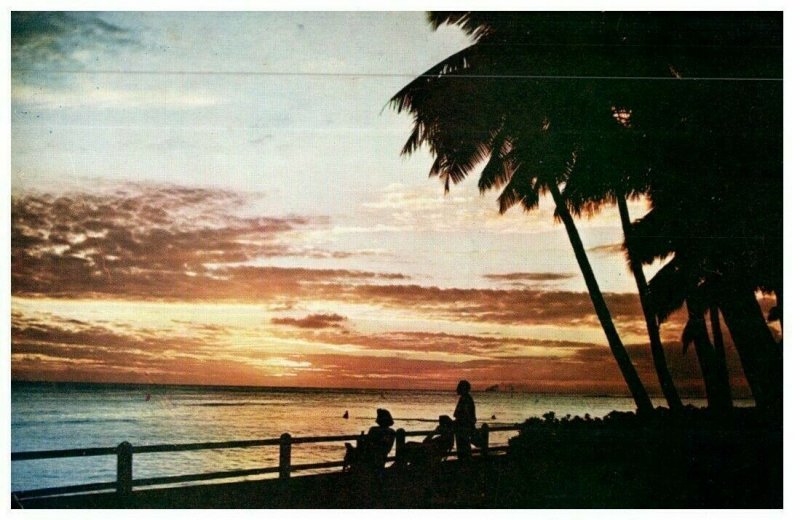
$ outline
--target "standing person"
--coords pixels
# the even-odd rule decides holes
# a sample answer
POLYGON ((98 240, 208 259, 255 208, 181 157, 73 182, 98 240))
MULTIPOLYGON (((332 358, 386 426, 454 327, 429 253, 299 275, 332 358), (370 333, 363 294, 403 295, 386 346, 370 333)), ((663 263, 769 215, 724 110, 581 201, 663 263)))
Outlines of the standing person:
POLYGON ((471 386, 469 382, 465 380, 461 380, 457 385, 456 392, 460 396, 454 412, 455 424, 455 430, 457 453, 459 460, 466 460, 471 458, 471 441, 476 423, 476 417, 474 401, 470 393, 471 386))

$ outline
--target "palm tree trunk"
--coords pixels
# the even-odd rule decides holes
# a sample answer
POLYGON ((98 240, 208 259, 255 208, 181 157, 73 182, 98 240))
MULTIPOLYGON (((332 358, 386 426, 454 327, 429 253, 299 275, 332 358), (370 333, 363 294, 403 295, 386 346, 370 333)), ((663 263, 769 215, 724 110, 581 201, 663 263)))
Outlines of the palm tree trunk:
POLYGON ((728 373, 725 346, 720 323, 719 308, 713 305, 710 310, 710 314, 715 352, 715 364, 718 375, 718 379, 721 403, 722 407, 729 409, 733 407, 732 395, 728 373))
POLYGON ((609 346, 627 384, 639 412, 646 413, 652 412, 653 408, 650 398, 635 369, 614 325, 610 312, 603 297, 587 256, 579 234, 571 215, 568 210, 556 181, 548 181, 548 188, 555 202, 558 215, 566 227, 568 236, 586 284, 591 299, 597 315, 608 341, 609 346))
MULTIPOLYGON (((634 255, 630 255, 630 267, 636 282, 649 337, 655 370, 664 396, 670 409, 678 410, 683 408, 681 400, 669 371, 663 346, 660 339, 659 326, 650 305, 649 290, 641 262, 634 255)), ((625 194, 618 190, 617 197, 617 203, 622 223, 624 237, 627 243, 631 230, 631 223, 625 194)))
POLYGON ((752 392, 757 407, 764 409, 769 414, 780 414, 782 409, 783 386, 782 381, 782 358, 781 353, 770 332, 753 291, 749 288, 732 283, 725 283, 722 288, 719 306, 732 337, 735 346, 739 355, 744 373, 752 392))
POLYGON ((706 395, 709 409, 718 410, 724 407, 724 401, 721 394, 714 348, 709 338, 703 308, 696 302, 695 298, 687 297, 686 304, 692 332, 691 336, 694 343, 706 390, 706 395))

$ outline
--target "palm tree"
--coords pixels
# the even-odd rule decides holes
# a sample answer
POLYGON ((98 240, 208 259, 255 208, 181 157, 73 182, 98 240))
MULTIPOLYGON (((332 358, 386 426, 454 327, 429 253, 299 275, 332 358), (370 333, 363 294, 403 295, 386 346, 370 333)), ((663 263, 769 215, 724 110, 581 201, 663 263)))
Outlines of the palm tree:
POLYGON ((705 318, 705 314, 701 304, 692 297, 688 297, 685 302, 688 314, 688 320, 682 334, 682 340, 685 355, 690 344, 694 344, 705 386, 709 409, 732 408, 732 401, 725 402, 719 398, 721 386, 717 380, 720 375, 717 371, 715 362, 716 354, 709 338, 705 318))
MULTIPOLYGON (((781 354, 771 335, 755 296, 755 290, 780 286, 779 258, 780 250, 779 239, 764 240, 763 230, 772 225, 767 217, 760 220, 743 207, 748 198, 743 193, 733 196, 711 185, 724 183, 722 178, 709 179, 709 186, 684 193, 680 198, 654 195, 654 207, 645 217, 634 223, 627 247, 635 252, 646 262, 672 255, 673 259, 650 280, 650 290, 658 316, 662 320, 686 302, 692 320, 698 324, 689 337, 700 340, 695 342, 707 384, 709 398, 727 408, 730 398, 730 389, 727 380, 724 355, 717 309, 721 310, 737 351, 757 406, 778 413, 782 402, 781 354), (714 350, 710 349, 703 314, 706 309, 710 310, 715 342, 714 350), (727 229, 732 226, 738 227, 738 234, 732 237, 727 229), (697 227, 695 222, 704 222, 705 226, 697 227), (718 201, 728 198, 724 205, 718 201)), ((736 190, 751 191, 752 185, 737 186, 736 190)))
POLYGON ((720 397, 727 407, 729 402, 731 407, 733 406, 732 399, 732 395, 728 373, 724 339, 723 338, 720 319, 720 312, 717 306, 712 304, 709 309, 710 318, 712 329, 714 350, 715 354, 715 369, 718 375, 720 397))
MULTIPOLYGON (((654 364, 661 388, 670 409, 682 409, 682 403, 669 371, 663 346, 661 341, 658 324, 650 302, 650 296, 646 278, 644 274, 641 261, 629 253, 629 266, 634 276, 637 287, 649 337, 654 364)), ((622 223, 624 237, 630 236, 631 222, 626 200, 624 193, 617 192, 617 202, 622 223)))
MULTIPOLYGON (((773 339, 755 296, 757 290, 780 293, 782 285, 782 127, 781 82, 761 79, 752 81, 729 81, 709 82, 691 89, 679 88, 684 97, 671 120, 670 133, 648 154, 652 156, 648 193, 653 210, 633 225, 627 246, 646 263, 672 255, 693 278, 681 296, 683 301, 701 286, 708 303, 705 308, 716 307, 720 309, 730 332, 757 405, 765 410, 779 412, 782 408, 782 354, 773 339)), ((637 115, 656 120, 646 109, 637 115)), ((781 36, 779 23, 775 34, 781 36)), ((651 279, 651 293, 656 293, 651 279)), ((767 69, 773 61, 766 59, 767 69)), ((645 128, 654 128, 649 121, 645 128)))
POLYGON ((733 407, 724 359, 724 350, 722 361, 718 359, 719 354, 709 340, 705 318, 705 311, 709 306, 710 295, 705 282, 693 262, 687 262, 683 255, 677 255, 654 276, 649 285, 652 307, 656 319, 663 321, 685 303, 688 314, 688 319, 682 334, 682 340, 685 354, 690 344, 694 344, 705 386, 709 409, 724 410, 733 407))
MULTIPOLYGON (((402 151, 408 155, 427 143, 435 158, 429 175, 442 178, 446 192, 451 182, 459 182, 485 160, 478 187, 482 193, 493 188, 502 188, 498 201, 501 214, 519 202, 527 212, 537 207, 540 194, 549 192, 556 205, 556 214, 564 224, 594 307, 614 357, 630 390, 638 410, 644 413, 652 411, 652 403, 618 334, 560 187, 574 162, 575 133, 569 125, 583 120, 580 107, 566 101, 585 99, 577 92, 585 87, 578 82, 572 82, 556 93, 543 87, 542 80, 532 79, 508 80, 519 77, 520 66, 525 67, 527 60, 508 59, 508 45, 526 29, 512 24, 503 26, 505 33, 475 17, 468 16, 462 19, 468 32, 481 35, 477 43, 443 61, 412 82, 394 96, 391 101, 399 112, 408 111, 414 116, 414 128, 402 151)), ((448 19, 432 15, 434 27, 448 19)))
MULTIPOLYGON (((773 14, 670 13, 653 15, 644 13, 457 13, 432 13, 432 25, 456 24, 474 37, 476 43, 429 70, 392 98, 396 108, 414 114, 416 124, 403 152, 411 153, 426 142, 435 157, 431 173, 443 179, 446 190, 486 160, 479 182, 480 191, 501 187, 500 212, 519 202, 527 211, 537 206, 539 194, 549 191, 555 200, 557 217, 564 222, 602 325, 624 374, 629 374, 618 337, 603 302, 561 192, 562 183, 588 164, 622 176, 600 193, 620 201, 643 189, 664 220, 679 220, 685 234, 651 237, 662 259, 681 250, 686 258, 706 258, 701 267, 720 274, 716 299, 732 334, 746 372, 753 374, 758 402, 776 392, 768 382, 776 364, 757 314, 754 289, 780 292, 782 244, 775 231, 781 229, 781 82, 782 69, 781 18, 773 14), (619 123, 635 113, 636 131, 619 133, 619 123), (759 205, 747 204, 756 195, 759 205)), ((628 248, 632 264, 655 259, 630 255, 640 250, 628 248)), ((592 203, 581 202, 580 211, 592 211, 592 203)))
MULTIPOLYGON (((576 153, 575 163, 571 169, 564 191, 571 212, 579 216, 583 213, 591 215, 605 204, 616 202, 626 243, 631 231, 631 221, 627 203, 627 197, 637 197, 647 192, 647 169, 632 152, 635 148, 635 141, 641 138, 632 120, 632 111, 612 105, 607 115, 607 122, 601 143, 593 135, 583 136, 583 145, 576 153)), ((648 284, 639 258, 627 249, 629 266, 636 283, 649 338, 654 365, 662 392, 670 408, 680 410, 683 405, 669 370, 659 331, 659 325, 651 305, 648 284)))

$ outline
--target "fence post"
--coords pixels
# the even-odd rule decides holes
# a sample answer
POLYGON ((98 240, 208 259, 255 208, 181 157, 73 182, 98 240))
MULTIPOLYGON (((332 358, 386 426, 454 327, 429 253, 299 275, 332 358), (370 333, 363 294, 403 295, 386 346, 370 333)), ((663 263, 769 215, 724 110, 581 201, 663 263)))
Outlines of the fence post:
POLYGON ((132 481, 133 465, 132 461, 133 453, 133 446, 126 441, 119 444, 117 448, 117 488, 116 490, 119 495, 126 496, 132 494, 132 481))
POLYGON ((405 462, 406 434, 405 430, 402 428, 398 428, 396 432, 396 440, 395 455, 395 459, 399 466, 403 466, 404 462, 405 462))
POLYGON ((483 423, 480 429, 481 449, 481 455, 484 457, 488 455, 489 437, 490 432, 487 424, 483 423))
POLYGON ((285 433, 280 436, 279 443, 280 450, 279 453, 279 479, 286 479, 290 478, 291 466, 291 436, 289 433, 285 433))

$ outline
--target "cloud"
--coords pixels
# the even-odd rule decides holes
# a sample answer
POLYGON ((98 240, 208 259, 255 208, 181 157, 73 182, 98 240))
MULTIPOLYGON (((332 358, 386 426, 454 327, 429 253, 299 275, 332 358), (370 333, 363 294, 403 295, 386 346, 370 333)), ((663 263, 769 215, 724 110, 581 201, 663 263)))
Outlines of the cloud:
POLYGON ((417 366, 422 374, 460 366, 464 359, 479 359, 475 356, 466 357, 448 351, 454 340, 466 342, 471 338, 442 335, 390 334, 381 335, 343 334, 317 334, 303 326, 313 320, 337 324, 345 321, 344 317, 335 314, 310 316, 310 320, 297 320, 291 324, 298 325, 296 339, 307 337, 307 341, 287 341, 285 336, 260 336, 259 345, 272 343, 271 347, 249 347, 241 339, 254 332, 234 327, 222 327, 205 323, 181 321, 176 328, 163 329, 98 320, 88 321, 65 318, 49 313, 32 316, 16 311, 12 313, 12 378, 31 379, 147 382, 202 382, 206 384, 274 384, 277 378, 298 378, 298 384, 320 384, 326 381, 341 383, 353 377, 380 380, 406 366, 417 366), (412 343, 428 343, 429 349, 403 349, 412 343))
POLYGON ((611 255, 616 255, 623 251, 623 243, 614 243, 612 244, 606 244, 600 245, 587 249, 587 252, 591 252, 595 253, 611 255))
POLYGON ((388 186, 382 191, 377 199, 363 204, 363 209, 367 214, 375 215, 377 224, 365 226, 360 224, 340 227, 337 231, 351 233, 386 232, 399 232, 422 229, 440 232, 458 232, 467 229, 483 229, 498 233, 528 234, 551 231, 554 225, 553 216, 554 205, 549 198, 543 197, 540 211, 528 213, 515 209, 500 216, 495 201, 490 197, 483 197, 477 193, 473 186, 455 186, 448 195, 444 195, 440 186, 431 183, 423 186, 413 187, 395 183, 388 186), (387 214, 391 219, 386 221, 387 214))
MULTIPOLYGON (((467 289, 447 288, 413 285, 376 284, 321 288, 317 298, 335 298, 340 300, 414 309, 430 316, 445 318, 488 323, 511 324, 580 325, 597 323, 594 308, 587 293, 530 289, 467 289)), ((639 319, 641 312, 638 295, 631 293, 605 293, 605 298, 615 318, 621 320, 639 319)))
MULTIPOLYGON (((356 386, 411 388, 452 388, 459 379, 468 378, 477 391, 497 383, 512 382, 517 389, 544 393, 628 395, 627 386, 607 346, 592 345, 567 349, 568 355, 543 357, 509 356, 459 361, 456 355, 450 360, 423 360, 398 356, 389 363, 382 357, 373 357, 367 352, 360 356, 338 356, 334 354, 316 354, 306 357, 313 365, 325 368, 325 372, 318 375, 320 383, 356 386)), ((679 390, 684 397, 704 395, 704 386, 696 356, 680 354, 680 345, 668 342, 665 346, 669 365, 679 390)), ((651 397, 661 397, 658 380, 652 365, 648 345, 629 345, 628 350, 651 397)), ((731 384, 735 395, 746 398, 750 395, 736 355, 729 357, 731 384)))
MULTIPOLYGON (((296 216, 278 217, 247 217, 249 196, 232 192, 161 185, 113 185, 98 193, 28 194, 12 197, 12 295, 16 298, 41 298, 258 304, 267 314, 268 332, 238 331, 251 345, 268 344, 275 338, 288 340, 283 349, 333 349, 340 355, 369 355, 386 359, 406 357, 422 362, 443 360, 454 363, 491 360, 507 364, 511 358, 561 360, 581 344, 554 345, 532 337, 530 342, 513 337, 543 327, 568 330, 571 339, 597 338, 599 325, 588 293, 540 289, 533 284, 561 280, 565 273, 488 273, 485 278, 502 282, 531 284, 515 289, 462 289, 406 284, 406 275, 346 269, 319 269, 262 265, 272 258, 303 254, 315 258, 324 251, 304 247, 301 241, 307 229, 324 230, 331 224, 325 219, 296 216), (506 330, 506 333, 471 335, 475 331, 506 330), (345 309, 353 309, 356 314, 345 318, 345 309)), ((627 339, 647 337, 637 294, 604 294, 621 335, 627 339)), ((680 316, 662 325, 664 341, 679 337, 683 323, 680 316)), ((231 332, 207 330, 210 345, 218 345, 216 336, 231 332)), ((200 337, 200 329, 193 329, 191 337, 200 337)), ((84 334, 99 335, 98 331, 84 330, 84 334)), ((175 330, 166 327, 164 334, 171 335, 175 330)), ((263 369, 270 362, 259 359, 263 369)))
POLYGON ((484 278, 491 280, 508 281, 557 281, 574 278, 575 274, 563 273, 518 273, 492 274, 484 275, 484 278))
POLYGON ((342 323, 347 321, 346 317, 336 314, 312 314, 302 318, 272 318, 271 321, 273 324, 284 325, 307 329, 311 329, 338 328, 342 326, 342 323))
POLYGON ((71 89, 62 89, 60 84, 39 84, 25 83, 15 84, 12 90, 12 103, 35 107, 81 108, 86 110, 103 111, 112 108, 119 109, 154 108, 174 110, 186 109, 193 110, 199 108, 219 105, 225 103, 225 99, 207 92, 203 92, 199 87, 189 90, 175 86, 162 85, 148 88, 139 83, 128 82, 123 85, 114 86, 106 82, 100 87, 97 82, 81 77, 71 77, 71 89))
POLYGON ((314 282, 360 279, 365 280, 399 280, 405 277, 401 274, 337 270, 265 267, 254 266, 269 258, 290 256, 338 259, 350 254, 304 247, 297 243, 296 232, 328 226, 326 219, 294 216, 280 217, 255 217, 236 215, 250 203, 248 196, 228 191, 161 185, 124 184, 96 193, 71 193, 60 195, 30 193, 12 197, 11 250, 13 295, 82 297, 101 294, 121 298, 263 298, 314 282))
MULTIPOLYGON (((371 333, 359 330, 358 323, 335 313, 314 313, 298 319, 277 318, 273 323, 288 326, 267 328, 242 324, 219 325, 201 311, 194 320, 172 320, 166 323, 71 318, 47 312, 23 312, 16 308, 11 315, 11 366, 13 379, 33 379, 217 384, 285 384, 288 377, 293 385, 446 388, 465 376, 479 389, 500 382, 513 382, 518 388, 544 392, 573 393, 577 392, 626 394, 626 387, 608 346, 584 342, 507 337, 500 334, 457 334, 413 331, 401 327, 391 331, 371 333), (347 321, 350 325, 347 330, 335 326, 347 321)), ((679 341, 664 342, 669 367, 683 395, 702 394, 703 383, 694 351, 683 356, 679 341)), ((648 344, 627 344, 627 349, 646 387, 655 398, 660 394, 648 344)), ((726 339, 732 383, 738 395, 746 395, 747 386, 730 340, 726 339)))
POLYGON ((368 226, 337 226, 331 231, 336 234, 371 233, 380 233, 403 232, 409 232, 414 230, 414 226, 411 225, 395 226, 380 224, 368 226))
POLYGON ((586 348, 608 349, 591 343, 503 337, 498 335, 434 333, 404 330, 376 333, 363 333, 353 327, 345 333, 329 331, 323 333, 297 330, 294 335, 299 338, 327 345, 331 348, 313 353, 327 356, 338 355, 367 358, 369 363, 380 364, 375 360, 382 359, 384 365, 392 369, 397 369, 398 360, 424 365, 431 362, 439 369, 455 369, 469 363, 491 366, 499 364, 504 366, 515 362, 536 363, 547 363, 574 358, 577 351, 586 348))
MULTIPOLYGON (((534 211, 526 212, 517 205, 501 216, 494 194, 481 195, 469 181, 451 187, 451 192, 445 196, 440 185, 433 183, 415 186, 394 183, 387 186, 375 195, 373 199, 363 203, 359 213, 367 216, 366 220, 360 216, 358 221, 340 222, 334 229, 334 233, 349 234, 386 233, 401 233, 423 230, 439 233, 455 233, 483 231, 492 236, 510 239, 564 231, 555 217, 555 205, 550 195, 546 194, 541 197, 539 205, 534 211)), ((612 207, 603 206, 589 218, 580 219, 578 226, 581 231, 601 229, 615 232, 620 229, 618 212, 612 207)), ((642 216, 648 207, 645 200, 631 200, 628 208, 635 217, 642 216)))
MULTIPOLYGON (((477 324, 534 325, 594 328, 599 324, 587 293, 545 290, 535 285, 569 277, 564 273, 489 273, 487 279, 523 285, 513 289, 460 289, 404 284, 407 275, 357 270, 270 266, 270 259, 296 257, 335 261, 348 255, 305 246, 302 239, 304 232, 329 229, 328 219, 297 216, 275 217, 246 216, 251 197, 228 191, 160 185, 126 184, 107 186, 97 192, 54 194, 28 193, 12 197, 11 228, 11 287, 14 297, 100 298, 148 300, 258 302, 268 305, 285 302, 316 301, 362 305, 398 310, 434 319, 477 324)), ((621 330, 644 334, 638 295, 606 293, 606 299, 621 330)))
POLYGON ((558 282, 574 278, 576 275, 569 273, 560 273, 542 272, 532 273, 512 272, 514 273, 492 274, 485 274, 483 277, 488 280, 499 282, 509 285, 524 287, 530 285, 536 285, 551 282, 558 282))
POLYGON ((105 51, 107 47, 111 47, 130 44, 134 42, 129 32, 123 28, 103 20, 97 13, 85 12, 24 12, 16 11, 11 14, 11 45, 12 67, 39 68, 65 64, 73 66, 81 63, 81 53, 105 51))
POLYGON ((46 314, 33 317, 12 311, 12 349, 11 354, 12 378, 27 380, 68 380, 122 382, 197 384, 276 384, 283 378, 296 376, 302 370, 314 371, 309 362, 295 355, 243 348, 232 340, 239 329, 184 322, 179 328, 165 329, 132 326, 100 320, 88 322, 46 314))
POLYGON ((122 377, 129 372, 139 370, 158 373, 160 365, 192 357, 192 351, 203 347, 209 338, 205 334, 195 338, 186 336, 170 338, 155 331, 137 330, 122 330, 117 326, 101 321, 90 323, 77 320, 65 320, 49 314, 38 319, 12 313, 11 335, 12 339, 12 374, 31 372, 47 375, 51 371, 68 371, 72 369, 100 373, 121 371, 122 377))

